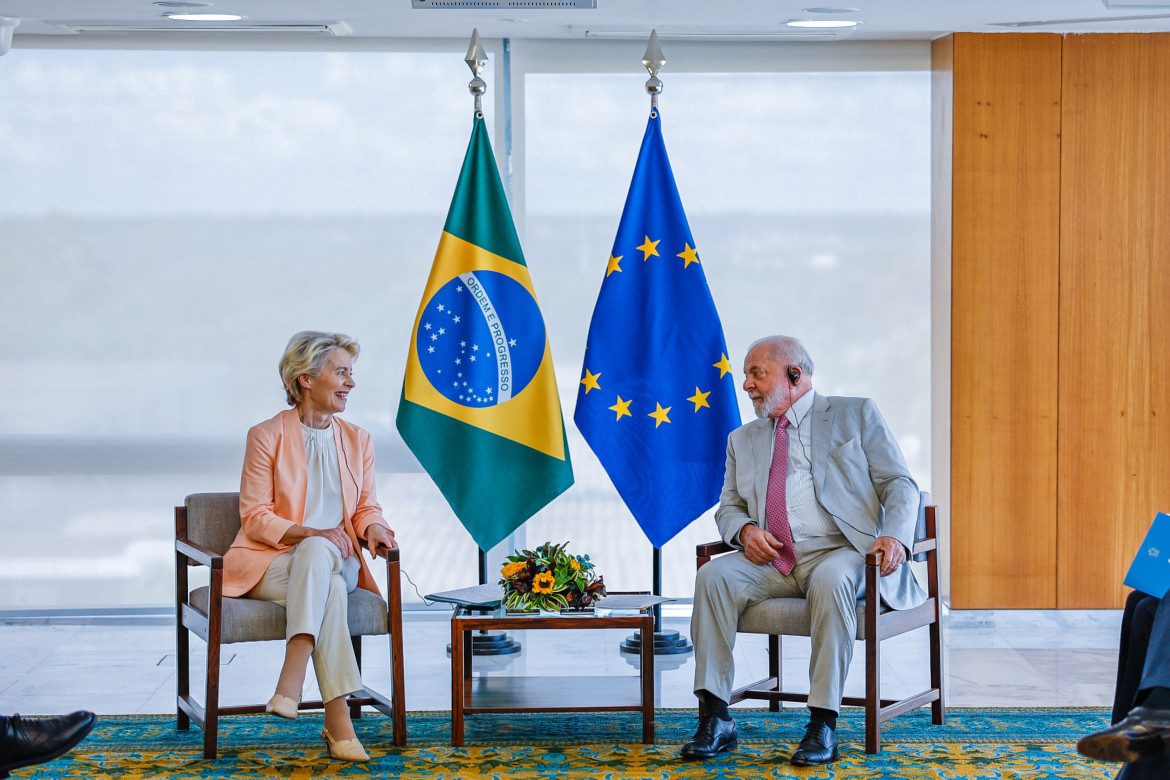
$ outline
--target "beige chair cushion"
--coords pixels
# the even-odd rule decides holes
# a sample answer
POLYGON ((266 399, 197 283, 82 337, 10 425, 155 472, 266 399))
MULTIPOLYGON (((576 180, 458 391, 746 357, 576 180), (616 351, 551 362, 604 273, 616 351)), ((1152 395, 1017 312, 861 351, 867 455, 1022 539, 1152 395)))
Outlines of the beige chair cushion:
MULTIPOLYGON (((787 635, 792 636, 811 636, 811 619, 806 600, 799 598, 776 598, 760 602, 746 609, 739 617, 738 632, 743 633, 787 635)), ((857 640, 865 640, 865 625, 864 604, 857 604, 857 640)), ((882 605, 882 612, 888 612, 888 608, 882 605)))
MULTIPOLYGON (((221 623, 221 643, 226 644, 238 642, 285 639, 285 609, 272 602, 243 598, 223 598, 221 623)), ((388 634, 387 603, 379 596, 359 588, 349 594, 348 603, 348 623, 351 636, 388 634)), ((207 614, 210 587, 204 586, 191 591, 189 603, 203 614, 207 614)))

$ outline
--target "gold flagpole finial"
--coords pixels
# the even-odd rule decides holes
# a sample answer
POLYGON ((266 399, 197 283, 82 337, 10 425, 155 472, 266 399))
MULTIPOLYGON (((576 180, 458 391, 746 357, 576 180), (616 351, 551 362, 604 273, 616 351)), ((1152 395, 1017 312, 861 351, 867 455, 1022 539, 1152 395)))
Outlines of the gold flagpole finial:
POLYGON ((487 92, 487 84, 480 75, 480 71, 486 67, 488 60, 480 41, 477 29, 473 29, 473 33, 465 60, 473 74, 473 78, 469 84, 469 90, 475 100, 475 117, 482 117, 482 96, 487 92))
POLYGON ((666 61, 658 42, 657 30, 652 30, 646 51, 641 62, 649 73, 650 77, 645 84, 645 89, 651 97, 651 115, 655 116, 658 105, 658 95, 662 92, 663 84, 658 75, 666 61))

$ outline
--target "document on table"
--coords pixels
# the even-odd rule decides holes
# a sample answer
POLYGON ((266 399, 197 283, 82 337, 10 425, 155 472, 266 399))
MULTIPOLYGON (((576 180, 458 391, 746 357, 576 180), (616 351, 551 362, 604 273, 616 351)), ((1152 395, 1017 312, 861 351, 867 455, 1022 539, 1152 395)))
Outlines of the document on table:
POLYGON ((496 606, 503 600, 503 588, 497 584, 483 584, 474 586, 432 594, 425 596, 425 600, 455 604, 461 606, 478 606, 487 607, 496 606))
POLYGON ((666 602, 675 601, 675 599, 649 594, 614 594, 606 596, 595 602, 596 608, 619 610, 640 610, 666 602))

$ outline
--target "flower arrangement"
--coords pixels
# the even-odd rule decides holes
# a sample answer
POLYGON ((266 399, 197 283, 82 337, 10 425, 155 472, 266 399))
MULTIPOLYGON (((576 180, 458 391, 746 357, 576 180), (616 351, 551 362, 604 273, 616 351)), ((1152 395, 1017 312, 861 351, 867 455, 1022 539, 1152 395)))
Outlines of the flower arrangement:
POLYGON ((594 575, 594 566, 587 555, 577 556, 565 552, 568 543, 556 545, 547 542, 533 550, 518 551, 510 555, 501 570, 500 584, 504 590, 503 604, 506 609, 516 611, 540 610, 557 611, 564 609, 584 609, 590 607, 596 599, 606 595, 603 577, 594 575))

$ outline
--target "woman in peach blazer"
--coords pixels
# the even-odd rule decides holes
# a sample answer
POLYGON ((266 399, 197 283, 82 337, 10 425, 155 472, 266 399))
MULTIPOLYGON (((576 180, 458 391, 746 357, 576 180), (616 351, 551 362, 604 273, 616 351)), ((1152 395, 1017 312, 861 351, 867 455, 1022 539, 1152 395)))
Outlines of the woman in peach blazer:
POLYGON ((356 738, 345 696, 363 687, 350 639, 347 618, 348 593, 356 587, 379 592, 359 547, 362 538, 376 556, 396 547, 394 536, 384 520, 375 493, 374 447, 369 433, 334 416, 345 409, 353 381, 352 363, 359 351, 358 343, 345 335, 306 331, 293 335, 279 365, 290 408, 253 427, 248 435, 240 492, 241 529, 224 559, 224 595, 272 600, 286 608, 287 638, 285 660, 267 711, 288 719, 296 719, 308 661, 311 656, 326 709, 322 736, 334 758, 366 762, 370 758, 356 738))

